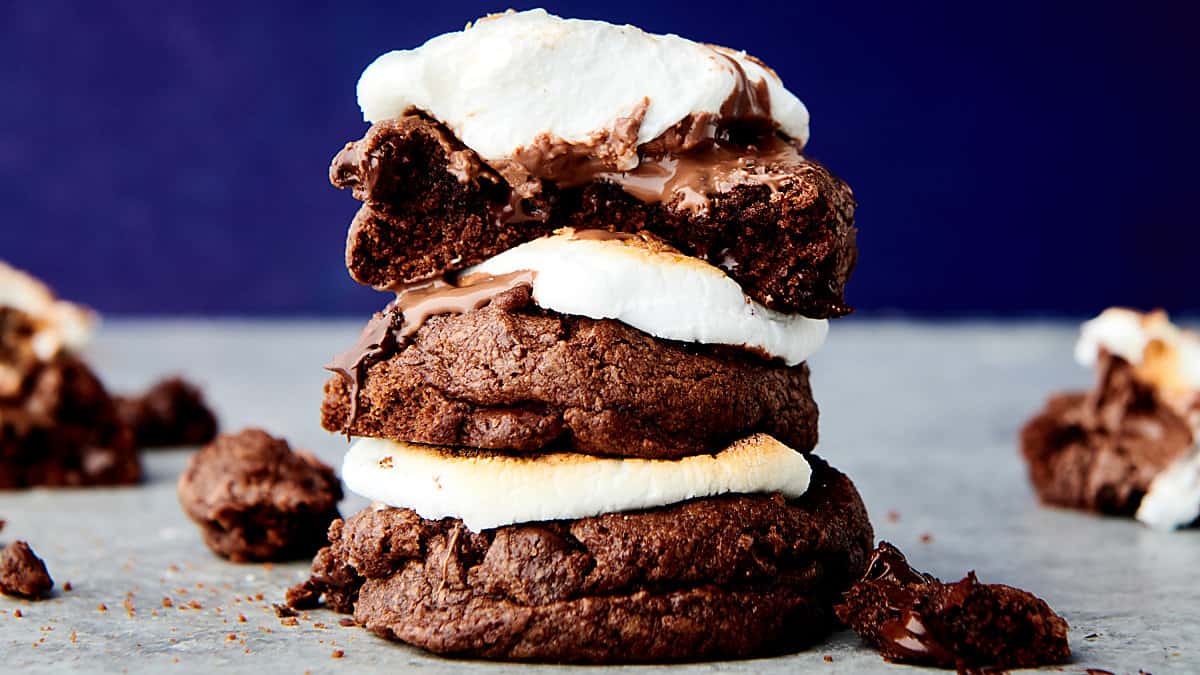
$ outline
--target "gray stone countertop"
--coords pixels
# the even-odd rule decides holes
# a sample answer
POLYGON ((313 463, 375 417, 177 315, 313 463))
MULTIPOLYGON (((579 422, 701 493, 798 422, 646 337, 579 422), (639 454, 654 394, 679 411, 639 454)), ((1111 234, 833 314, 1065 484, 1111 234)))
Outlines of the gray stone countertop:
MULTIPOLYGON (((835 322, 828 345, 812 360, 814 392, 822 411, 819 453, 853 478, 868 505, 878 537, 896 543, 919 568, 953 580, 974 568, 983 581, 1013 584, 1041 595, 1070 622, 1074 661, 1053 673, 1100 668, 1119 673, 1200 673, 1200 532, 1161 533, 1130 522, 1040 507, 1034 499, 1015 445, 1019 426, 1056 389, 1088 386, 1091 375, 1070 360, 1076 324, 1045 322, 920 323, 853 318, 835 322)), ((234 565, 211 556, 176 503, 174 482, 189 452, 175 449, 146 455, 147 481, 137 488, 0 492, 0 516, 9 522, 0 540, 27 539, 46 562, 58 585, 51 600, 35 603, 0 597, 0 670, 25 672, 114 671, 147 672, 512 672, 565 670, 561 667, 494 664, 442 659, 337 624, 340 616, 324 610, 310 612, 295 626, 283 626, 270 607, 291 584, 305 577, 306 564, 234 565)), ((104 326, 88 355, 112 390, 137 390, 164 373, 181 372, 204 386, 226 429, 259 425, 338 465, 346 442, 320 429, 318 412, 326 358, 354 341, 360 322, 112 321, 104 326)), ((887 663, 846 631, 807 652, 775 659, 623 669, 648 672, 847 673, 903 673, 917 670, 887 663)), ((353 496, 342 505, 346 515, 366 504, 353 496)))

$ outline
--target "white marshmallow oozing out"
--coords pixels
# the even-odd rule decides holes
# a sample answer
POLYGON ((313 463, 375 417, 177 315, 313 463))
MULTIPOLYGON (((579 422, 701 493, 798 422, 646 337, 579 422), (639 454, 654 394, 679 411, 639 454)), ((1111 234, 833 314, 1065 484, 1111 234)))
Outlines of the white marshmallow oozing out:
POLYGON ((1178 460, 1154 478, 1136 513, 1136 519, 1156 529, 1172 530, 1189 525, 1200 517, 1200 449, 1194 448, 1192 453, 1178 460))
POLYGON ((488 161, 504 159, 546 135, 572 143, 586 143, 649 100, 637 139, 638 145, 654 139, 689 115, 719 112, 738 84, 737 63, 751 82, 765 81, 773 120, 781 131, 803 144, 808 140, 809 114, 800 100, 786 89, 776 74, 745 54, 695 42, 673 35, 652 35, 632 26, 617 26, 600 21, 563 19, 539 9, 489 16, 460 31, 434 37, 418 48, 384 53, 365 69, 357 86, 358 101, 367 122, 399 117, 415 107, 447 125, 461 141, 488 161))
POLYGON ((342 474, 348 488, 359 495, 391 507, 410 508, 425 519, 458 518, 474 532, 516 523, 578 518, 668 505, 694 498, 731 493, 781 493, 791 499, 807 492, 812 470, 804 456, 765 434, 754 434, 713 455, 702 455, 673 460, 625 459, 561 453, 524 457, 495 453, 455 454, 452 449, 371 438, 357 438, 344 459, 342 474))
POLYGON ((681 254, 662 245, 655 247, 640 237, 625 239, 599 239, 577 238, 575 231, 568 228, 546 237, 522 244, 464 271, 463 278, 476 273, 499 275, 522 270, 534 271, 533 300, 541 307, 564 314, 583 316, 595 319, 615 319, 658 338, 708 344, 744 346, 782 360, 789 365, 797 365, 819 349, 828 334, 828 321, 772 311, 746 296, 739 285, 721 269, 699 259, 681 254))

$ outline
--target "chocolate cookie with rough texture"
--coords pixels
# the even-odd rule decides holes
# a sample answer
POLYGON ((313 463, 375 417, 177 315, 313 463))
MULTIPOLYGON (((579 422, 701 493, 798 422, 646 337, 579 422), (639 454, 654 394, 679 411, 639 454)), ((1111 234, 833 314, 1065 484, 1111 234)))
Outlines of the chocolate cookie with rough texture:
POLYGON ((122 421, 133 430, 138 447, 145 448, 199 445, 213 441, 217 432, 217 421, 200 391, 196 386, 178 377, 171 377, 160 381, 140 395, 117 397, 117 409, 122 421))
POLYGON ((883 541, 872 555, 865 575, 846 592, 844 601, 835 608, 838 618, 853 629, 868 644, 878 649, 887 660, 963 670, 986 668, 1025 668, 1061 663, 1069 658, 1068 624, 1041 599, 1025 591, 1004 585, 980 583, 972 572, 958 582, 946 583, 910 567, 900 550, 883 541))
POLYGON ((766 432, 802 453, 816 446, 818 411, 810 391, 808 366, 788 367, 733 348, 716 348, 659 340, 616 321, 558 315, 532 307, 527 286, 498 295, 487 307, 464 314, 432 316, 396 353, 363 368, 354 418, 350 423, 352 384, 339 374, 327 382, 322 424, 329 430, 402 441, 526 452, 554 449, 597 455, 670 458, 711 452, 753 432, 766 432))
POLYGON ((247 429, 235 434, 222 435, 191 458, 178 483, 178 496, 186 514, 200 526, 205 542, 214 553, 235 561, 293 560, 311 555, 324 544, 323 533, 339 515, 337 505, 343 495, 340 482, 332 469, 310 454, 291 450, 287 442, 258 429, 247 429))
POLYGON ((0 490, 36 486, 74 486, 128 484, 140 481, 141 468, 131 433, 118 417, 114 402, 100 381, 84 363, 69 352, 62 351, 47 360, 37 357, 32 346, 34 323, 29 316, 18 310, 0 307, 0 490))
POLYGON ((424 520, 408 509, 367 509, 330 527, 330 544, 314 560, 312 579, 288 593, 291 604, 312 607, 323 594, 327 604, 376 634, 444 654, 515 660, 596 663, 672 661, 745 657, 797 650, 822 639, 835 624, 830 606, 864 569, 874 535, 864 507, 850 479, 813 457, 813 478, 807 494, 789 502, 779 495, 732 495, 694 500, 646 511, 607 514, 578 520, 531 523, 473 532, 456 519, 424 520))
POLYGON ((820 319, 849 313, 843 291, 857 258, 853 217, 855 202, 849 187, 819 164, 796 155, 795 160, 768 166, 774 177, 770 182, 738 182, 699 196, 709 205, 701 212, 671 201, 664 203, 642 201, 608 179, 599 178, 566 188, 548 180, 522 186, 526 199, 517 198, 508 182, 439 124, 417 114, 374 124, 363 139, 348 145, 333 161, 330 180, 338 187, 350 189, 364 203, 352 223, 347 241, 346 263, 355 280, 377 287, 420 280, 473 265, 516 245, 569 225, 578 229, 650 230, 686 254, 723 266, 751 297, 768 307, 820 319))
POLYGON ((1098 384, 1091 392, 1063 393, 1050 398, 1043 410, 1026 424, 1021 433, 1022 452, 1028 464, 1031 481, 1041 500, 1050 504, 1131 517, 1137 510, 1153 479, 1175 461, 1189 452, 1195 443, 1189 422, 1161 399, 1154 388, 1138 380, 1128 362, 1118 357, 1105 353, 1100 356, 1098 384))
POLYGON ((28 599, 39 599, 45 597, 52 590, 54 583, 48 572, 44 562, 37 556, 25 541, 16 541, 0 549, 0 593, 28 599))

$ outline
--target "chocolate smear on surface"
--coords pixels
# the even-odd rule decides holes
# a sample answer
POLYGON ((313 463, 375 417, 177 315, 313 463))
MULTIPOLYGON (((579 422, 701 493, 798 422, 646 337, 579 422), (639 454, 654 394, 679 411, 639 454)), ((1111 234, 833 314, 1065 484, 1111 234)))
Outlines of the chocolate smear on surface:
POLYGON ((454 280, 436 279, 383 289, 394 291, 398 296, 368 322, 354 347, 334 358, 325 368, 342 376, 351 387, 351 409, 345 425, 346 433, 356 419, 358 393, 364 371, 371 363, 388 358, 431 317, 440 314, 462 314, 482 308, 498 296, 515 288, 532 285, 535 273, 526 269, 500 275, 474 274, 454 280))

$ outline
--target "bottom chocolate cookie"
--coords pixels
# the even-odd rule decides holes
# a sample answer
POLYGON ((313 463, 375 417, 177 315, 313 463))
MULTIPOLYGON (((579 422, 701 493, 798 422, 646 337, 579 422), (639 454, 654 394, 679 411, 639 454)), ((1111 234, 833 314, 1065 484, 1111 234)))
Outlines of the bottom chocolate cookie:
POLYGON ((812 481, 806 494, 790 502, 779 495, 733 495, 695 500, 647 511, 608 514, 578 520, 531 523, 473 532, 456 519, 424 520, 408 509, 367 509, 330 527, 330 544, 314 559, 312 579, 289 592, 289 603, 298 607, 314 606, 323 595, 327 604, 382 637, 403 641, 441 654, 515 660, 593 663, 652 662, 745 657, 798 650, 825 637, 835 623, 832 606, 863 571, 873 543, 873 531, 859 496, 850 480, 814 456, 812 481))

